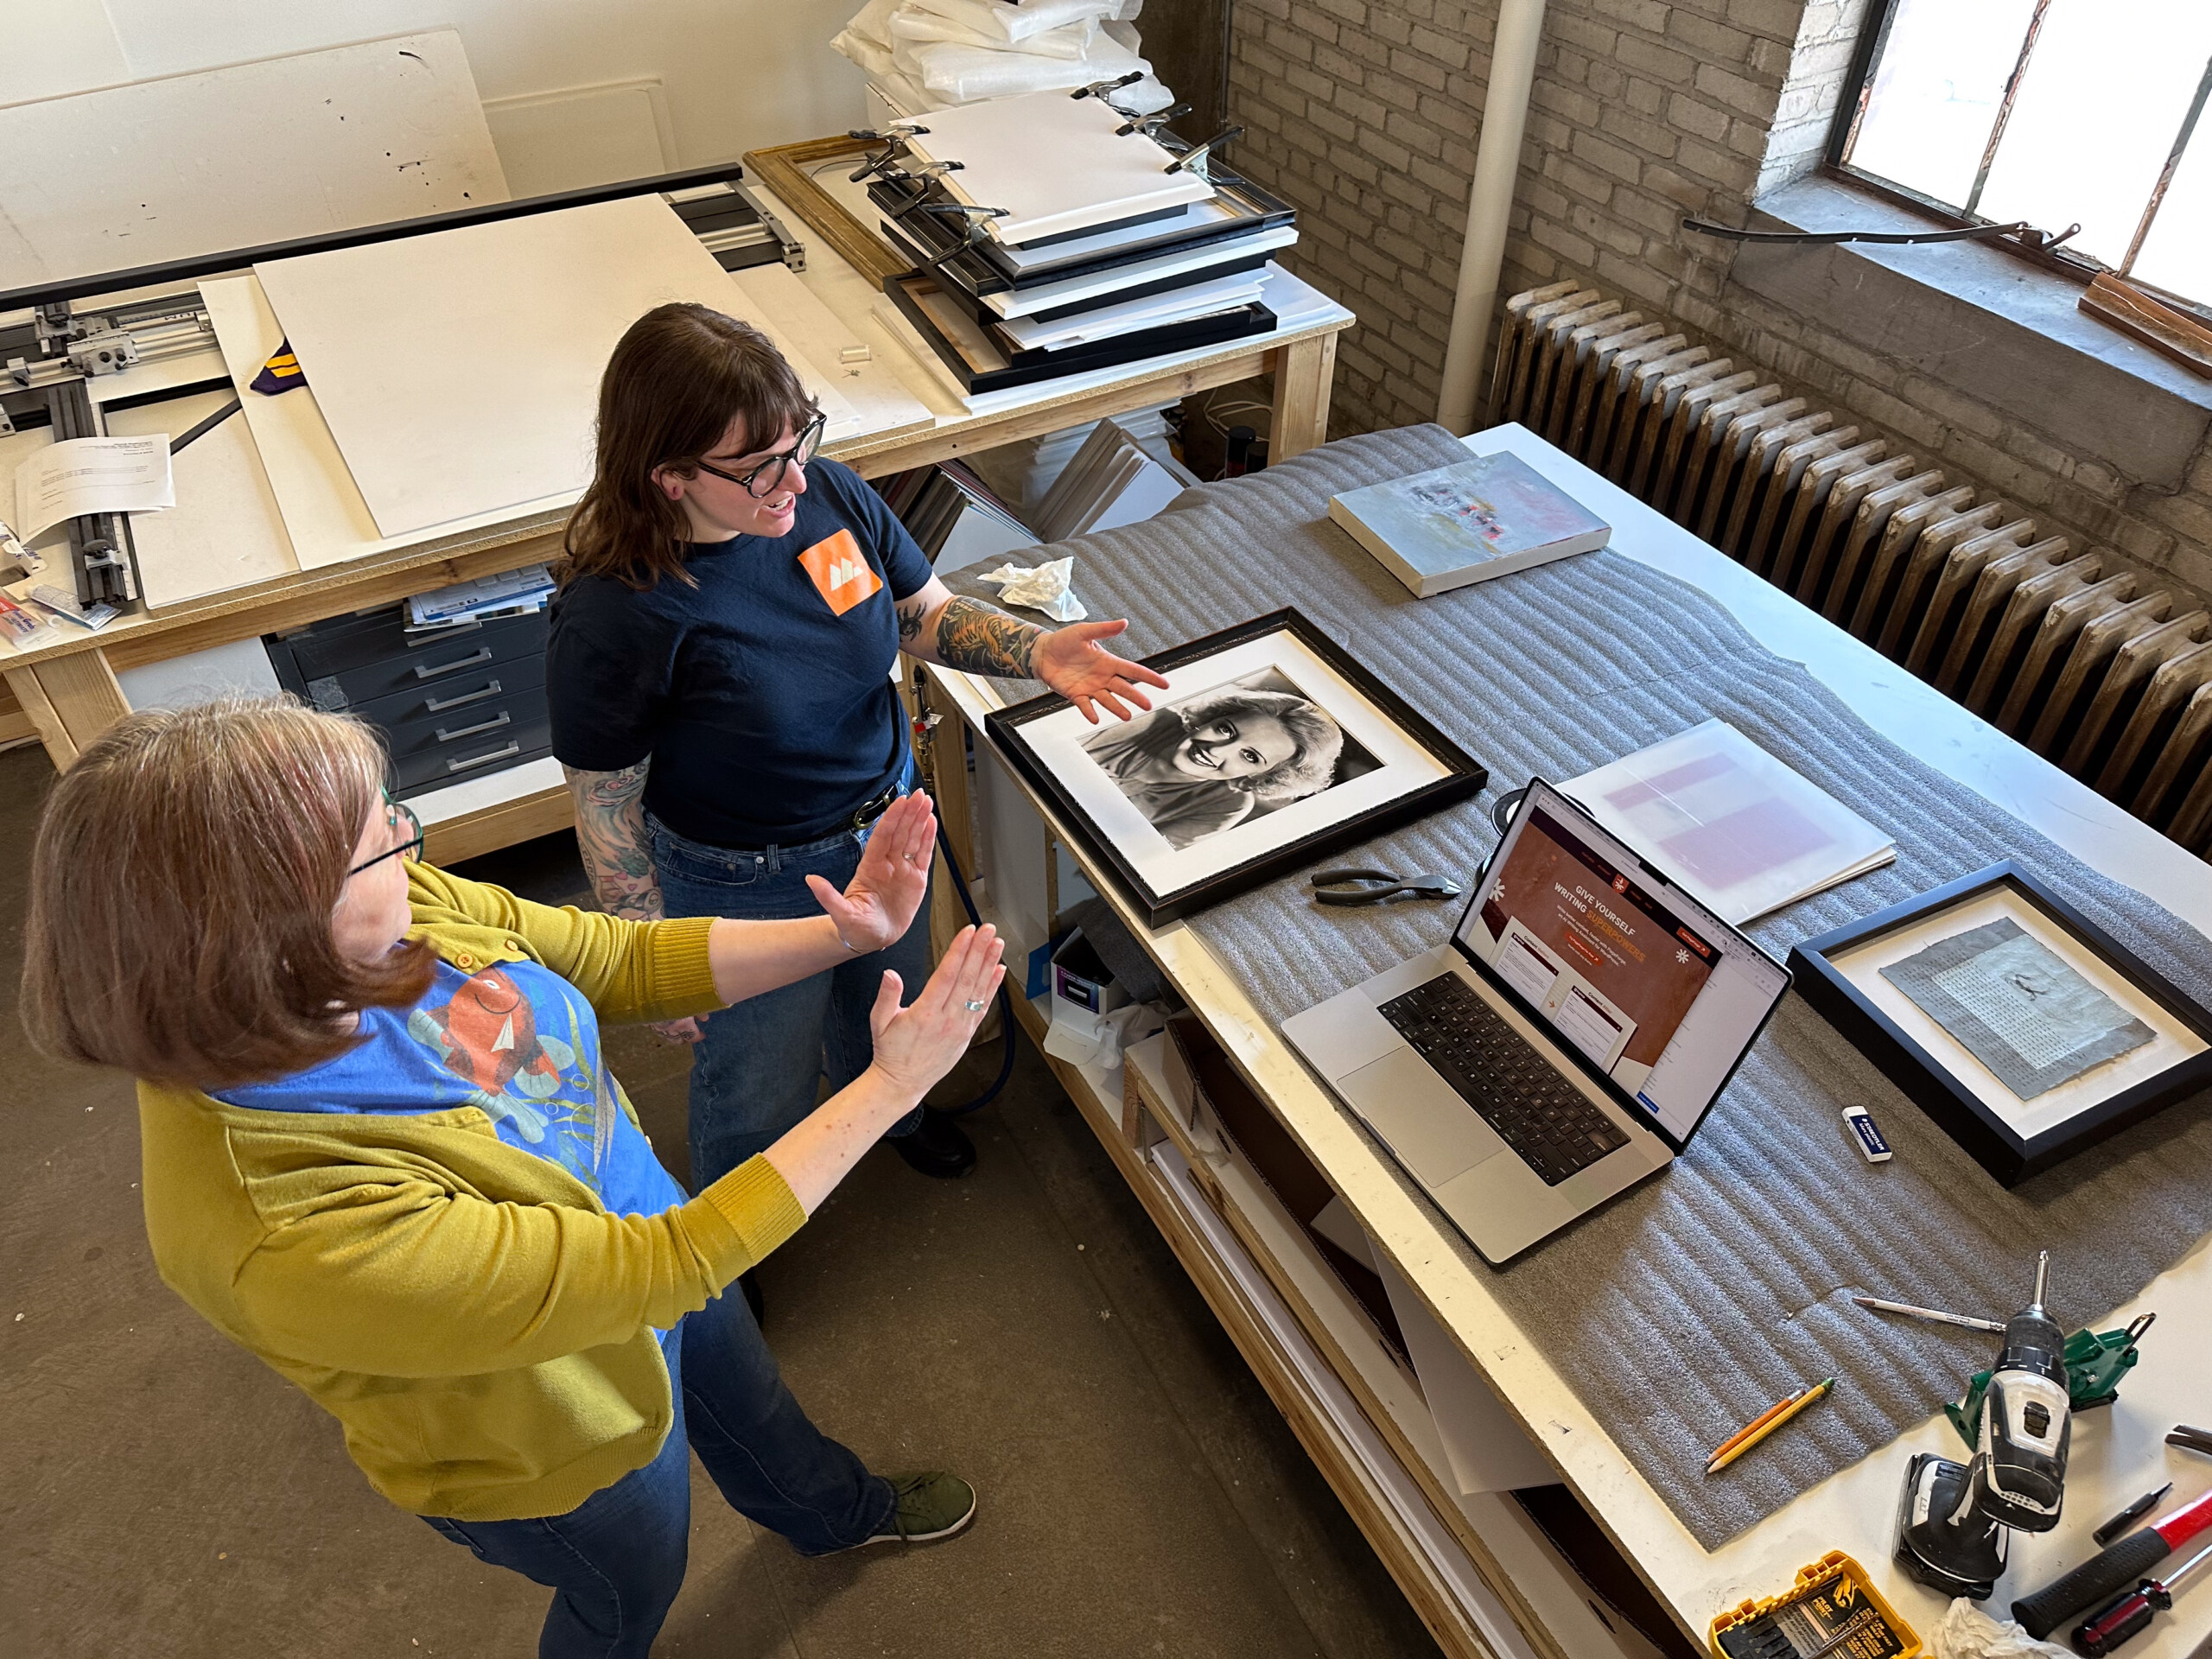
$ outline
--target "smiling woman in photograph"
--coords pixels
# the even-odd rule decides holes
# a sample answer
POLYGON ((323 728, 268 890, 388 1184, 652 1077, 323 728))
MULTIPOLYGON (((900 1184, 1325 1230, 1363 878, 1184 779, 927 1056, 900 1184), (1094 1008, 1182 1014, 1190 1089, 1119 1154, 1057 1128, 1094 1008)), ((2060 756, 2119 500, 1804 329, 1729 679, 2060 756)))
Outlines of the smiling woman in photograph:
POLYGON ((1084 748, 1178 851, 1241 823, 1254 814, 1317 793, 1331 783, 1345 739, 1336 721, 1305 697, 1230 683, 1154 711, 1087 739, 1084 748))

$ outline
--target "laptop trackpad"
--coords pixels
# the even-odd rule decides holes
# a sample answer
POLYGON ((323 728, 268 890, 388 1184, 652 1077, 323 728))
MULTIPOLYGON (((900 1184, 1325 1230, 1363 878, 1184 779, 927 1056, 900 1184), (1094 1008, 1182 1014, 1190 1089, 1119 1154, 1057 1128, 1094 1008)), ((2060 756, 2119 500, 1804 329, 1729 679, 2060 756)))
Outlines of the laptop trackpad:
POLYGON ((1507 1147, 1501 1137, 1412 1048, 1402 1046, 1342 1078, 1336 1086, 1416 1175, 1433 1190, 1507 1147))

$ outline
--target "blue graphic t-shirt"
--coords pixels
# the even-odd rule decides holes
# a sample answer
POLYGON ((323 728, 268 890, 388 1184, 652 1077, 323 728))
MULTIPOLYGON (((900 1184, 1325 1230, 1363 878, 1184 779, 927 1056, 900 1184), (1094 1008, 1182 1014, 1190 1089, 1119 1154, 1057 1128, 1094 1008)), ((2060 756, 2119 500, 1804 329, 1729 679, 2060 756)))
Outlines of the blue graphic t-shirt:
POLYGON ((642 1132, 622 1109, 603 1063, 595 1014, 581 992, 556 974, 529 961, 498 963, 468 975, 441 959, 430 989, 411 1009, 365 1009, 359 1019, 365 1040, 344 1055, 283 1079, 216 1092, 213 1097, 238 1107, 282 1111, 399 1115, 426 1114, 474 1105, 491 1116, 501 1141, 556 1163, 593 1191, 611 1214, 655 1215, 684 1204, 688 1196, 661 1165, 642 1132))

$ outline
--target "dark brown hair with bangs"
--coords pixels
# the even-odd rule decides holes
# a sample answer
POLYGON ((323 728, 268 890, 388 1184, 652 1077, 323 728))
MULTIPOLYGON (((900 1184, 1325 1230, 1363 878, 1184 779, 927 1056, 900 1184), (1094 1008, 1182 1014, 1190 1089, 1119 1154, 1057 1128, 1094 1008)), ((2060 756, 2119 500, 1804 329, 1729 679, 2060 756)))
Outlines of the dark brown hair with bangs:
POLYGON ((690 525, 680 504, 670 499, 652 477, 660 467, 694 477, 698 461, 721 444, 734 422, 741 425, 749 448, 772 446, 787 426, 796 432, 813 418, 816 406, 798 376, 768 338, 752 326, 695 302, 658 306, 630 327, 615 347, 602 378, 598 401, 594 476, 567 523, 562 582, 586 575, 609 575, 636 589, 649 589, 664 575, 691 582, 682 558, 690 525))
POLYGON ((119 1067, 144 1078, 209 1090, 286 1076, 337 1056, 359 1040, 341 1016, 365 1007, 409 1006, 428 989, 435 963, 428 942, 416 938, 373 966, 346 960, 334 945, 332 921, 364 826, 380 798, 384 756, 368 728, 286 700, 238 697, 185 709, 139 710, 106 728, 56 782, 41 817, 34 849, 22 991, 22 1019, 35 1045, 49 1054, 119 1067))

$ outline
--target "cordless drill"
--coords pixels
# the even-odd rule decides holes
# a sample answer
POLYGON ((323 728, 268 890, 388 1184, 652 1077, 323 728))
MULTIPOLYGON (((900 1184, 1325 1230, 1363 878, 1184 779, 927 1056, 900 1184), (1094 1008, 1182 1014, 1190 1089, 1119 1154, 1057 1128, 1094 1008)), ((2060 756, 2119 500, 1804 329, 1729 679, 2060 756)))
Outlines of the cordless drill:
POLYGON ((1980 1600, 1989 1597, 2005 1568, 2007 1531, 2047 1532, 2060 1518, 2070 1436, 2070 1407, 2063 1332, 2044 1309, 2049 1257, 2046 1250, 2039 1257, 2033 1301, 2006 1322, 2004 1341, 1984 1397, 1977 1446, 1967 1465, 1928 1453, 1916 1454, 1909 1465, 1900 1508, 1896 1555, 1909 1574, 1942 1593, 1980 1600))

